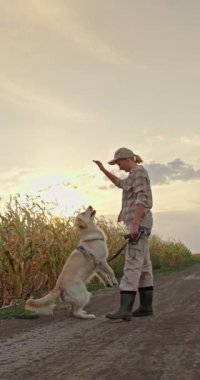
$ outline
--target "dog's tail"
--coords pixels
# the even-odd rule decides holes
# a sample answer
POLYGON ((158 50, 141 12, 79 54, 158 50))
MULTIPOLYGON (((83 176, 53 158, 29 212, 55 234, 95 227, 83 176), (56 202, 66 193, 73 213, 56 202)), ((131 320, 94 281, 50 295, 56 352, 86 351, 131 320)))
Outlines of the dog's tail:
POLYGON ((43 297, 39 299, 28 299, 25 304, 25 309, 28 310, 36 312, 38 314, 51 315, 53 314, 53 310, 56 305, 56 302, 58 298, 59 298, 61 294, 61 290, 59 288, 55 288, 43 297))

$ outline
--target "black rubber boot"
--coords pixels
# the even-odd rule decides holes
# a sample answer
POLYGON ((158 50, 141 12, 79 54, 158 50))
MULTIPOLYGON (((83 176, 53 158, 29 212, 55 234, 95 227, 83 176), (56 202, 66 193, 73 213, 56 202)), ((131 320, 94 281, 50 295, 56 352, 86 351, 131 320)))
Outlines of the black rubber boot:
POLYGON ((132 310, 136 294, 136 292, 134 291, 121 291, 120 294, 121 298, 120 303, 120 307, 118 311, 114 313, 110 313, 106 314, 106 318, 114 320, 118 319, 122 319, 128 321, 130 321, 132 316, 132 310))
POLYGON ((139 288, 140 304, 139 308, 132 312, 132 316, 135 317, 149 316, 153 315, 153 305, 152 307, 153 299, 153 286, 149 286, 151 287, 139 288))

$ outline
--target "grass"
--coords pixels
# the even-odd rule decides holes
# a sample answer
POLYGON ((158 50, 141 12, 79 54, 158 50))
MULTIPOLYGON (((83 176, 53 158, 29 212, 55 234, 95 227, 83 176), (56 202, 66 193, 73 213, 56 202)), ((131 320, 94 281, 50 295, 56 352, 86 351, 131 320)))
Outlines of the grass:
POLYGON ((195 254, 197 255, 192 255, 192 257, 187 262, 175 264, 174 266, 170 266, 165 268, 157 269, 154 270, 154 275, 166 275, 175 272, 183 270, 188 268, 189 267, 194 265, 200 263, 200 254, 195 254), (193 257, 194 256, 196 257, 193 257))
POLYGON ((99 290, 105 289, 104 283, 103 285, 101 282, 96 282, 98 283, 88 284, 87 288, 89 292, 95 292, 99 290))
MULTIPOLYGON (((0 320, 19 319, 36 319, 39 317, 37 314, 24 309, 22 306, 15 306, 17 307, 12 307, 0 310, 0 320)), ((154 275, 158 276, 162 275, 166 275, 175 272, 183 270, 189 267, 198 263, 200 263, 200 254, 195 254, 191 259, 191 261, 184 264, 178 264, 172 267, 169 267, 164 269, 160 269, 154 270, 154 275)), ((96 292, 105 288, 105 286, 100 282, 92 284, 87 285, 88 291, 92 292, 96 292)))
MULTIPOLYGON (((7 204, 4 213, 0 213, 0 307, 12 305, 19 301, 25 300, 31 296, 38 297, 47 292, 54 287, 56 281, 66 259, 78 243, 78 235, 73 222, 74 217, 63 218, 55 217, 53 210, 55 206, 51 203, 42 201, 40 197, 32 197, 27 195, 26 200, 23 204, 20 200, 20 195, 16 194, 7 204)), ((190 265, 191 260, 198 262, 200 255, 192 255, 191 252, 183 243, 174 241, 165 241, 155 234, 152 234, 149 241, 152 262, 155 273, 168 273, 175 270, 179 270, 190 265)), ((96 224, 106 233, 110 259, 124 243, 124 236, 125 230, 118 224, 113 223, 112 221, 96 217, 96 224)), ((124 252, 116 259, 109 263, 114 271, 117 278, 120 279, 123 273, 124 259, 124 252)), ((88 286, 92 291, 104 287, 97 280, 88 286)), ((25 318, 29 314, 24 314, 25 318)))
POLYGON ((193 254, 192 256, 192 260, 195 264, 195 262, 199 263, 200 261, 200 253, 198 254, 193 254))
POLYGON ((38 315, 27 310, 24 310, 24 308, 20 306, 15 306, 17 307, 9 307, 5 309, 0 310, 0 320, 20 319, 37 319, 38 317, 38 315))

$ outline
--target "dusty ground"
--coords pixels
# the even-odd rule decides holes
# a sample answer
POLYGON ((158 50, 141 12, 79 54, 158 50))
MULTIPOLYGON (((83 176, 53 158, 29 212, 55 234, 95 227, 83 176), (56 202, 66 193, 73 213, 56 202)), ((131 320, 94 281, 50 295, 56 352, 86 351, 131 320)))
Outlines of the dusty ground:
POLYGON ((200 380, 200 263, 188 269, 155 279, 155 315, 147 318, 135 318, 130 322, 113 322, 105 319, 104 314, 118 307, 119 289, 106 289, 96 293, 93 297, 88 309, 96 314, 96 320, 86 321, 69 318, 67 309, 64 305, 59 306, 52 317, 41 317, 36 320, 20 320, 0 321, 0 380, 20 380, 24 379, 35 380, 84 380, 124 379, 145 380, 200 380))

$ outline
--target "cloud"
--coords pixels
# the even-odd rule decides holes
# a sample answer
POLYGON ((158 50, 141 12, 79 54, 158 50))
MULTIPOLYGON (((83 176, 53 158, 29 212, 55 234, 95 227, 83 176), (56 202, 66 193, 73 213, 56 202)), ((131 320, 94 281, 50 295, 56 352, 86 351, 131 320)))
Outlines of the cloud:
POLYGON ((59 97, 53 96, 48 94, 42 93, 41 88, 36 91, 30 89, 27 84, 23 86, 15 81, 11 81, 9 78, 4 78, 0 75, 0 85, 1 93, 0 97, 4 101, 15 105, 22 108, 27 107, 35 112, 35 111, 40 112, 48 117, 49 115, 54 116, 61 118, 78 122, 91 121, 95 122, 101 117, 93 112, 84 110, 85 111, 78 110, 77 108, 70 105, 68 106, 64 101, 59 99, 59 97))
POLYGON ((45 5, 43 1, 43 11, 39 0, 36 4, 34 0, 33 4, 37 7, 39 12, 42 17, 42 22, 46 21, 49 26, 65 38, 72 41, 77 47, 96 58, 107 63, 114 65, 126 64, 130 63, 128 58, 126 57, 119 51, 104 41, 93 31, 89 30, 85 23, 83 19, 73 8, 68 6, 64 7, 59 4, 51 3, 51 7, 48 0, 45 5), (49 10, 47 14, 47 9, 49 10))
POLYGON ((4 193, 4 196, 7 189, 13 188, 14 189, 26 176, 31 174, 35 172, 35 170, 33 169, 27 168, 15 169, 15 168, 7 172, 1 172, 0 175, 0 183, 1 193, 4 193))
POLYGON ((107 190, 108 187, 106 186, 99 186, 99 190, 107 190))
POLYGON ((157 185, 168 184, 173 181, 177 181, 177 180, 185 182, 186 181, 195 180, 199 180, 200 178, 200 169, 195 170, 192 166, 192 165, 186 163, 182 160, 178 158, 166 164, 160 164, 155 162, 151 162, 150 164, 145 165, 145 166, 148 171, 151 178, 151 181, 153 185, 157 185))
POLYGON ((35 29, 41 28, 49 31, 53 31, 59 38, 63 38, 67 43, 72 42, 77 48, 97 59, 112 65, 129 64, 129 60, 120 50, 115 48, 90 28, 82 13, 77 10, 73 4, 57 2, 50 0, 43 0, 42 2, 37 0, 29 0, 29 2, 19 1, 17 5, 9 4, 5 5, 1 5, 1 10, 6 17, 5 28, 7 24, 16 27, 17 25, 21 32, 24 26, 24 28, 29 31, 31 27, 35 27, 35 29))
MULTIPOLYGON (((152 162, 148 164, 145 164, 145 168, 146 168, 149 174, 151 181, 151 185, 165 185, 170 183, 174 181, 182 181, 184 182, 192 180, 200 180, 200 169, 195 170, 192 165, 188 164, 179 158, 178 158, 166 164, 161 164, 156 162, 152 162)), ((118 177, 122 179, 126 178, 128 174, 121 172, 117 169, 115 169, 110 172, 118 177)), ((100 186, 99 189, 102 190, 115 187, 116 186, 111 184, 110 186, 100 186)), ((109 180, 105 175, 104 179, 107 183, 109 180)))
POLYGON ((192 134, 191 132, 189 135, 190 136, 182 136, 180 139, 180 143, 191 148, 192 147, 200 147, 200 134, 196 133, 192 134))

